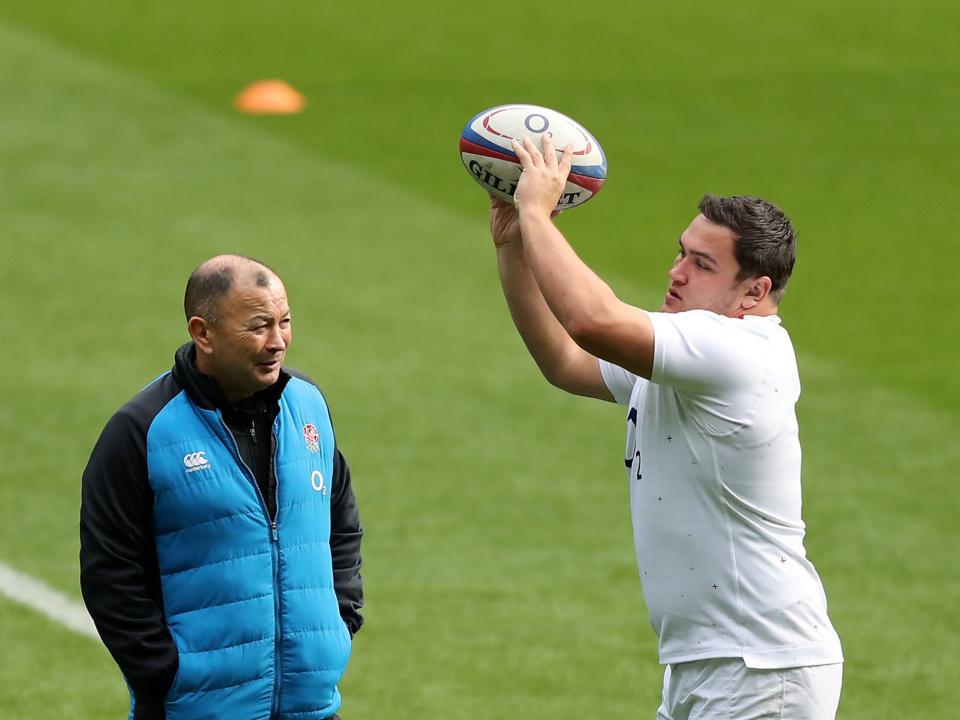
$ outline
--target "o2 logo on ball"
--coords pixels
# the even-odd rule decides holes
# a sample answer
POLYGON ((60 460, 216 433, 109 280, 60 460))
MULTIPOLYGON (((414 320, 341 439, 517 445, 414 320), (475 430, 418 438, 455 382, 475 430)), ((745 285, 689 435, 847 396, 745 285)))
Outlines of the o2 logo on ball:
POLYGON ((556 209, 576 207, 593 197, 601 188, 606 177, 607 164, 605 156, 598 142, 587 130, 570 118, 551 109, 532 105, 505 105, 488 109, 474 116, 466 125, 460 139, 461 159, 466 169, 489 194, 511 202, 522 170, 518 159, 512 149, 511 141, 529 137, 539 144, 538 139, 546 133, 551 137, 556 148, 561 151, 568 144, 573 145, 574 163, 556 209))
POLYGON ((527 129, 536 134, 540 134, 546 131, 549 126, 549 120, 543 115, 534 113, 528 116, 524 121, 524 125, 527 129), (539 127, 534 127, 534 125, 539 125, 539 127), (536 122, 532 122, 535 118, 536 122))
MULTIPOLYGON (((510 112, 518 109, 510 107, 491 110, 482 118, 482 126, 490 134, 506 141, 505 147, 512 154, 511 140, 523 141, 523 136, 548 134, 553 140, 557 150, 561 151, 566 144, 572 144, 574 157, 591 155, 593 148, 593 141, 585 129, 565 116, 559 116, 566 120, 565 127, 560 127, 560 136, 549 130, 551 123, 550 119, 541 112, 533 112, 523 117, 521 125, 522 130, 518 133, 516 128, 518 116, 510 112)), ((545 112, 555 115, 560 114, 546 109, 545 112)))

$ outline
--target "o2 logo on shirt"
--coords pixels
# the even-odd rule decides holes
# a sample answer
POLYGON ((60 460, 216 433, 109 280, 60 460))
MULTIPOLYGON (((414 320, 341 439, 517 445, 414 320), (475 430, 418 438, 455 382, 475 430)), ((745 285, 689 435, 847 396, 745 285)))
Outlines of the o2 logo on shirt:
POLYGON ((327 488, 323 474, 318 470, 314 470, 311 475, 311 485, 315 491, 325 495, 327 494, 327 488))

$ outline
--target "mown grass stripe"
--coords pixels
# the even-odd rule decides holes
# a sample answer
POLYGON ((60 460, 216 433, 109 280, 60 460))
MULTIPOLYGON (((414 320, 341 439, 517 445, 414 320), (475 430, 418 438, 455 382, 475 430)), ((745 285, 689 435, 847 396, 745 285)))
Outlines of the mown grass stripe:
POLYGON ((83 605, 71 599, 30 576, 0 562, 0 594, 51 619, 75 633, 99 640, 99 636, 91 618, 83 605))

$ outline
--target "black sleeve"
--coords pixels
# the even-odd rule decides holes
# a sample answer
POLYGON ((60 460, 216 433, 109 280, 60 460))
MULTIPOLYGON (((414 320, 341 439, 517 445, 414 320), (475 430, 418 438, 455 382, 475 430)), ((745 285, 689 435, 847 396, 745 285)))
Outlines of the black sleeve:
POLYGON ((335 589, 341 616, 353 636, 363 624, 363 618, 359 611, 363 606, 363 596, 360 547, 363 534, 356 502, 352 487, 349 466, 338 448, 335 452, 331 504, 331 532, 330 541, 335 589))
POLYGON ((178 667, 177 649, 165 623, 152 522, 153 495, 147 479, 146 450, 146 426, 133 410, 125 407, 108 422, 93 451, 82 478, 82 501, 80 513, 80 580, 84 601, 103 641, 132 688, 136 701, 136 718, 160 720, 164 717, 163 700, 174 680, 178 667))

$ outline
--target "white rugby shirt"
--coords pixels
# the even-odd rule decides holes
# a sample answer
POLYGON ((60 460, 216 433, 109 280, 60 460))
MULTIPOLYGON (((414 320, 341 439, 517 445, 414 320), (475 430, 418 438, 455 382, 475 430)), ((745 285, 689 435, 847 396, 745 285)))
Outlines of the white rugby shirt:
POLYGON ((792 341, 777 316, 728 318, 702 309, 678 313, 649 313, 656 336, 651 382, 601 359, 601 375, 617 402, 628 406, 626 456, 637 561, 651 623, 659 638, 660 663, 667 664, 716 657, 741 657, 750 668, 780 668, 843 662, 840 641, 827 615, 825 592, 815 568, 806 557, 801 509, 801 454, 795 408, 801 389, 792 341))

